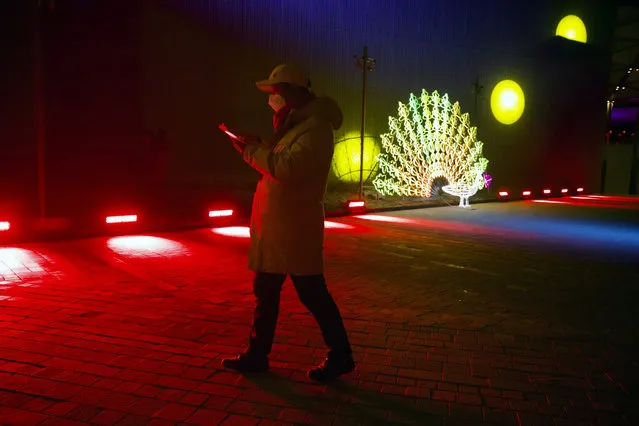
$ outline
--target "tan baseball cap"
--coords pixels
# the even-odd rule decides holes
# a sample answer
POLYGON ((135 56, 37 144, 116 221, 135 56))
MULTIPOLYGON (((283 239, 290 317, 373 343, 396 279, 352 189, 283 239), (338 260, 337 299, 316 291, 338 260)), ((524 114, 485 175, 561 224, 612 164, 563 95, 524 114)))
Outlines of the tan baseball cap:
POLYGON ((302 87, 309 88, 309 79, 306 73, 299 67, 293 64, 281 64, 273 69, 268 79, 256 82, 256 86, 261 90, 267 92, 271 92, 274 85, 281 83, 286 83, 302 87))

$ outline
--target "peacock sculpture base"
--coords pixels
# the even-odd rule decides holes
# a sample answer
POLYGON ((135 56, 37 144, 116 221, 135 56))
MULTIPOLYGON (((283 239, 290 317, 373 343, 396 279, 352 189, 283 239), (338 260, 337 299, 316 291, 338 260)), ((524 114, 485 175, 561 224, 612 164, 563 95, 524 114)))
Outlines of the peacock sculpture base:
POLYGON ((477 190, 469 185, 463 184, 453 184, 441 187, 443 191, 450 195, 460 197, 460 202, 459 207, 466 208, 470 208, 469 198, 476 194, 477 190))

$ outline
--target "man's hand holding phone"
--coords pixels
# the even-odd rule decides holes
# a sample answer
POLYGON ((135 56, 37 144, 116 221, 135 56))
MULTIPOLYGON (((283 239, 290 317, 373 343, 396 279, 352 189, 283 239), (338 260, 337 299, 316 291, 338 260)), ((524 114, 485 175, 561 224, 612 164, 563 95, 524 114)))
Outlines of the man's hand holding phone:
POLYGON ((229 136, 235 148, 242 154, 247 145, 262 144, 262 140, 258 136, 252 135, 247 135, 239 136, 232 132, 222 123, 218 127, 229 136))
POLYGON ((218 126, 221 131, 222 131, 227 134, 228 137, 237 142, 243 143, 247 143, 246 142, 243 137, 238 136, 229 130, 224 123, 222 123, 218 126))
POLYGON ((247 142, 245 138, 238 136, 229 130, 223 122, 217 127, 226 134, 231 140, 235 148, 238 152, 243 153, 244 149, 246 148, 247 142))

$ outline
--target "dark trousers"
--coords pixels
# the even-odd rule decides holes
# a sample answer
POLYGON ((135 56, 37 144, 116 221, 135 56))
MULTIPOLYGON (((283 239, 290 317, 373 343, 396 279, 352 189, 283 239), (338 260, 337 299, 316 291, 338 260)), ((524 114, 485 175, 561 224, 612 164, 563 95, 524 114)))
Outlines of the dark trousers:
MULTIPOLYGON (((340 312, 327 288, 324 275, 300 276, 293 275, 291 278, 300 300, 316 319, 320 328, 325 342, 329 349, 328 358, 349 356, 352 352, 340 312)), ((256 299, 256 303, 248 353, 260 357, 265 357, 271 352, 279 311, 281 288, 286 278, 284 274, 257 273, 254 280, 254 292, 256 299)))

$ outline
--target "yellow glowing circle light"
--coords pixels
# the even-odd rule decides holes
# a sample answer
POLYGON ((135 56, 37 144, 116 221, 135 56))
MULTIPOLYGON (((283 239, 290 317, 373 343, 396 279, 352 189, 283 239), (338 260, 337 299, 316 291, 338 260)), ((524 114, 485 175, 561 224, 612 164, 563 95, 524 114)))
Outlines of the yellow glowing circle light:
MULTIPOLYGON (((350 183, 359 182, 360 171, 361 138, 359 130, 353 132, 349 132, 342 138, 338 139, 335 145, 332 167, 333 172, 340 181, 350 183)), ((376 174, 377 165, 377 158, 380 153, 380 144, 372 137, 365 134, 364 143, 364 153, 363 176, 364 183, 376 174)))
POLYGON ((495 86, 492 92, 491 99, 491 108, 494 116, 500 123, 508 125, 512 124, 519 120, 524 111, 525 105, 525 98, 523 90, 515 81, 509 80, 503 80, 495 86))
POLYGON ((578 16, 574 15, 568 15, 563 18, 559 23, 556 30, 556 35, 571 40, 578 42, 587 43, 587 34, 586 27, 584 23, 578 16))

